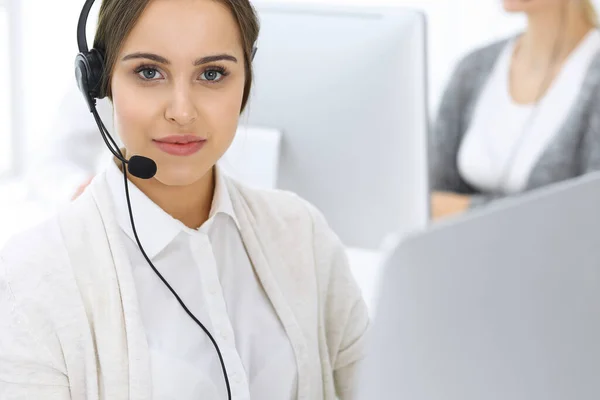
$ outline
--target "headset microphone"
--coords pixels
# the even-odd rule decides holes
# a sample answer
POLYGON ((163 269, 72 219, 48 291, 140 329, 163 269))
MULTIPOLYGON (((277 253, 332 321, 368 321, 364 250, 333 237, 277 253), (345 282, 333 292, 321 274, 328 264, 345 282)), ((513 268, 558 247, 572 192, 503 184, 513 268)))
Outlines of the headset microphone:
POLYGON ((115 142, 102 122, 97 112, 96 105, 96 99, 101 99, 105 97, 102 88, 104 68, 104 56, 102 51, 98 49, 89 50, 87 44, 86 33, 87 17, 95 0, 87 0, 81 12, 77 29, 77 40, 79 51, 75 63, 75 75, 79 90, 83 93, 89 109, 93 115, 105 143, 113 155, 123 163, 125 168, 126 163, 129 174, 141 179, 149 179, 155 176, 157 169, 156 163, 152 159, 142 156, 134 155, 128 161, 123 155, 115 142))
MULTIPOLYGON (((113 155, 123 163, 123 168, 127 163, 127 169, 130 174, 141 179, 150 179, 155 176, 157 169, 156 163, 152 159, 142 156, 134 155, 128 161, 123 155, 115 142, 102 122, 96 110, 96 99, 101 99, 105 97, 102 87, 103 81, 103 75, 105 67, 104 62, 104 55, 102 51, 94 48, 89 50, 86 37, 86 28, 88 16, 94 2, 94 0, 86 0, 79 18, 77 30, 77 42, 79 50, 75 63, 75 71, 76 79, 79 89, 83 94, 90 111, 93 115, 106 145, 113 155)), ((254 46, 249 59, 253 60, 258 49, 254 46)))
MULTIPOLYGON (((141 179, 149 179, 155 176, 157 169, 157 165, 152 159, 137 155, 132 156, 129 160, 125 159, 118 146, 104 125, 96 109, 96 99, 101 99, 105 97, 102 87, 102 81, 105 70, 103 51, 99 49, 88 50, 86 35, 87 18, 95 0, 86 0, 80 16, 77 31, 77 38, 79 50, 75 63, 75 73, 78 86, 83 94, 106 145, 113 155, 123 163, 123 175, 127 205, 131 224, 135 239, 144 258, 158 277, 170 291, 189 317, 198 325, 207 336, 216 350, 222 370, 227 392, 227 398, 231 400, 232 396, 230 383, 222 353, 215 339, 203 324, 195 317, 172 287, 156 268, 146 253, 139 239, 135 225, 129 193, 127 173, 141 179)), ((253 48, 252 58, 257 50, 253 48)))

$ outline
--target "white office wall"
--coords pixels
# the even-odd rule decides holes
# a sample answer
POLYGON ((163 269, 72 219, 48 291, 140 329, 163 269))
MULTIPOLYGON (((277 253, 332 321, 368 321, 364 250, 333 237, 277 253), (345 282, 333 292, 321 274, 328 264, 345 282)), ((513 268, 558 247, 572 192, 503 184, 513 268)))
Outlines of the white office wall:
POLYGON ((44 142, 44 136, 53 134, 48 131, 56 114, 60 99, 70 85, 74 85, 74 61, 77 53, 76 34, 77 22, 84 0, 10 0, 20 2, 20 11, 19 32, 21 36, 22 50, 19 64, 22 81, 22 93, 16 99, 22 108, 24 117, 19 123, 19 130, 25 137, 23 142, 25 149, 22 154, 26 162, 35 157, 44 142))
MULTIPOLYGON (((524 26, 522 17, 508 15, 503 11, 499 0, 289 0, 295 2, 304 2, 341 5, 345 4, 375 6, 403 6, 421 10, 426 14, 428 21, 429 100, 431 115, 436 110, 441 95, 454 65, 466 52, 483 44, 488 43, 519 31, 524 26)), ((260 0, 264 2, 274 1, 278 2, 283 0, 260 0)))
POLYGON ((10 71, 9 48, 9 42, 8 38, 9 24, 7 4, 4 3, 5 0, 1 0, 0 3, 0 176, 11 166, 12 145, 11 140, 11 111, 9 106, 11 94, 10 86, 10 71))

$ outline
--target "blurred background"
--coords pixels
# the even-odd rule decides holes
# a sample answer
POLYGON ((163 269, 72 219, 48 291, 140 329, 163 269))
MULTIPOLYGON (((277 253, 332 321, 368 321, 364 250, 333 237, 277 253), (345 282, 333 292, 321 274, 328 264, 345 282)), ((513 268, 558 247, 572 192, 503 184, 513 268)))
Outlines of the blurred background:
MULTIPOLYGON (((12 234, 36 222, 55 209, 56 204, 35 197, 24 176, 33 168, 48 144, 62 99, 74 85, 73 61, 77 51, 75 36, 77 20, 83 0, 0 0, 0 245, 12 234)), ((504 12, 499 1, 484 0, 310 0, 304 3, 367 5, 372 6, 400 5, 421 10, 427 15, 428 101, 430 116, 434 116, 443 90, 458 59, 472 49, 519 31, 525 25, 522 16, 511 16, 504 12)), ((88 39, 91 43, 95 21, 90 19, 88 26, 88 39)), ((58 197, 70 198, 68 193, 57 193, 58 197)))

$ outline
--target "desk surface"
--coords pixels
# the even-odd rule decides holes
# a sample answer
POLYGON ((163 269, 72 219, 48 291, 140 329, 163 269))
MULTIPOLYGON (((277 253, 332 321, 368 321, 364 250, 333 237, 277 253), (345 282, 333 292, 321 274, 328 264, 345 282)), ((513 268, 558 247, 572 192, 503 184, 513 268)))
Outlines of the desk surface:
POLYGON ((361 289, 370 312, 371 317, 373 317, 378 293, 379 280, 381 276, 382 266, 382 262, 384 254, 382 251, 373 251, 355 248, 347 248, 347 254, 349 259, 350 267, 358 284, 361 289))

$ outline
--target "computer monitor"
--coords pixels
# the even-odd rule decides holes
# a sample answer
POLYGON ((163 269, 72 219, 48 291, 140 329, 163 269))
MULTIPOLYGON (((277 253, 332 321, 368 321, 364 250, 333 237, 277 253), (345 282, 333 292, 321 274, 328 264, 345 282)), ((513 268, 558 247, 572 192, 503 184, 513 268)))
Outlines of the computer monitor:
POLYGON ((560 400, 568 399, 589 400, 600 398, 600 227, 600 173, 547 188, 518 199, 504 200, 484 211, 474 212, 468 217, 443 223, 402 242, 391 255, 386 264, 367 356, 358 380, 359 400, 385 399, 438 400, 529 400, 533 399, 560 400))
POLYGON ((255 83, 248 107, 241 119, 241 124, 278 130, 282 133, 277 187, 295 192, 318 207, 347 246, 377 250, 387 235, 422 228, 428 221, 427 142, 426 54, 425 19, 422 13, 395 7, 383 8, 346 7, 258 2, 256 6, 260 18, 261 28, 255 61, 255 83))

